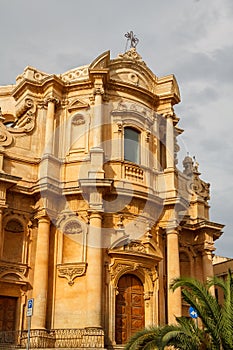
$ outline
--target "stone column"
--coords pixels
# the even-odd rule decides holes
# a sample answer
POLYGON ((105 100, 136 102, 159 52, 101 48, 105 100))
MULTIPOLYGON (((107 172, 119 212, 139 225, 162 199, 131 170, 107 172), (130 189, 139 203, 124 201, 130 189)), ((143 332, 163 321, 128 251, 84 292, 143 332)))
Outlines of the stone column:
POLYGON ((45 215, 38 217, 38 228, 36 249, 35 262, 34 273, 33 290, 34 306, 31 326, 34 329, 46 329, 46 316, 47 300, 48 278, 49 249, 50 223, 50 219, 45 215))
POLYGON ((93 147, 101 147, 102 135, 101 137, 102 129, 102 89, 99 88, 95 90, 96 95, 95 96, 94 114, 93 117, 93 147))
POLYGON ((213 251, 207 251, 205 250, 202 254, 202 260, 203 272, 203 276, 204 282, 206 281, 208 277, 213 277, 214 274, 213 269, 212 252, 213 251))
POLYGON ((101 230, 102 222, 102 217, 101 213, 93 210, 90 214, 90 220, 88 236, 87 259, 88 264, 87 271, 87 326, 96 327, 102 327, 102 323, 103 285, 102 281, 103 267, 103 263, 102 234, 101 230))
POLYGON ((167 302, 168 308, 168 323, 170 324, 175 322, 175 316, 181 316, 181 308, 182 310, 181 301, 181 293, 180 288, 176 289, 174 293, 170 289, 170 284, 174 278, 180 277, 180 268, 179 253, 178 230, 177 228, 168 228, 167 231, 167 278, 168 298, 167 302))
POLYGON ((46 122, 45 141, 45 153, 51 154, 52 152, 53 154, 53 147, 54 127, 54 121, 55 107, 58 102, 57 98, 51 97, 46 100, 47 104, 48 102, 47 113, 46 122))
POLYGON ((174 130, 173 119, 171 115, 168 115, 166 121, 166 165, 167 163, 166 167, 169 168, 174 168, 174 130))

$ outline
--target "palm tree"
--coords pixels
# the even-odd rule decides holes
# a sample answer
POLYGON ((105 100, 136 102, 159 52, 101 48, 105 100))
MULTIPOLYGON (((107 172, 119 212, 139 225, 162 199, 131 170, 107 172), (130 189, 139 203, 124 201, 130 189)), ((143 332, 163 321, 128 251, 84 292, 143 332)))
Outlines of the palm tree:
POLYGON ((182 295, 185 301, 195 308, 202 323, 200 327, 191 319, 184 317, 176 317, 177 324, 154 327, 147 328, 135 334, 126 345, 125 350, 146 350, 159 349, 163 350, 167 346, 171 346, 175 349, 190 350, 196 350, 201 349, 210 350, 233 350, 233 274, 229 271, 226 281, 216 277, 210 278, 206 284, 204 284, 194 278, 186 277, 177 278, 172 282, 171 287, 173 291, 179 287, 182 288, 182 295), (213 285, 220 287, 224 293, 224 301, 223 305, 219 305, 217 300, 210 290, 213 285))
POLYGON ((178 317, 177 320, 177 325, 169 325, 154 327, 149 327, 135 334, 129 341, 125 347, 125 350, 141 350, 164 349, 168 346, 170 346, 174 349, 190 350, 211 349, 209 345, 208 338, 204 332, 197 327, 193 320, 185 317, 178 317))
POLYGON ((172 291, 182 286, 182 296, 186 302, 196 309, 198 315, 202 322, 204 331, 208 335, 211 342, 212 349, 227 350, 233 349, 233 275, 229 269, 226 281, 217 277, 210 278, 206 284, 201 283, 200 281, 189 277, 182 277, 174 280, 171 285, 172 291), (210 288, 213 286, 217 286, 223 290, 224 296, 224 301, 221 306, 215 296, 211 293, 210 288))

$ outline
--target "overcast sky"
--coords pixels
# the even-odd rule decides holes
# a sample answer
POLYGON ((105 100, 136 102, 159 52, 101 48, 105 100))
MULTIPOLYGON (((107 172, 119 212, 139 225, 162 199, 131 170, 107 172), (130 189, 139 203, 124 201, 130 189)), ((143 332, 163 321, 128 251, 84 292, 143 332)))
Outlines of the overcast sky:
MULTIPOLYGON (((172 74, 176 76, 180 89, 182 101, 175 109, 176 113, 180 118, 179 126, 185 130, 179 140, 182 148, 180 159, 188 153, 198 160, 202 179, 211 183, 210 217, 211 221, 225 224, 224 234, 216 244, 216 255, 233 257, 233 142, 232 134, 233 120, 233 0, 102 0, 0 0, 0 85, 14 84, 16 76, 22 73, 25 67, 29 65, 45 72, 59 74, 76 67, 90 63, 102 52, 110 49, 112 58, 125 51, 126 41, 124 34, 132 29, 140 41, 136 49, 152 71, 158 76, 172 74)), ((182 171, 181 161, 179 166, 182 171)))

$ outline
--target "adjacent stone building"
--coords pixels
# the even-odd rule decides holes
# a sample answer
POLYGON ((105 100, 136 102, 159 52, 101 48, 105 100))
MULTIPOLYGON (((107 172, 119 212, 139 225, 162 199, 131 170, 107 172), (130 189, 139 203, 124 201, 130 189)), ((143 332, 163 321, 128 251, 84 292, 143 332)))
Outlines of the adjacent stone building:
POLYGON ((28 66, 13 85, 0 87, 0 338, 0 343, 15 343, 20 347, 26 345, 28 321, 31 325, 31 348, 111 348, 125 343, 133 333, 148 325, 174 322, 174 315, 187 314, 188 305, 182 305, 179 291, 169 292, 169 284, 173 278, 182 275, 190 275, 203 280, 213 275, 212 257, 214 249, 214 242, 221 234, 223 226, 209 220, 209 184, 200 179, 197 163, 189 155, 184 159, 182 171, 177 168, 177 158, 179 135, 183 132, 178 125, 179 120, 173 106, 180 102, 179 88, 174 76, 157 77, 147 66, 135 49, 131 49, 111 60, 109 51, 101 54, 91 64, 73 69, 60 75, 48 74, 28 66), (27 317, 28 299, 34 299, 33 316, 27 317))

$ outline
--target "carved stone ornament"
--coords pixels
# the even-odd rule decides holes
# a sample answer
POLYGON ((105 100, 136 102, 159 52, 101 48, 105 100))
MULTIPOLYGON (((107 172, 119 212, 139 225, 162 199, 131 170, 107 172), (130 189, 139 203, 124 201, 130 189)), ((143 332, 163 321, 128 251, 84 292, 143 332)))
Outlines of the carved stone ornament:
POLYGON ((85 120, 83 116, 84 115, 78 114, 76 114, 72 119, 72 125, 78 126, 81 125, 85 124, 85 120))
POLYGON ((15 136, 26 133, 30 132, 34 129, 35 125, 35 112, 36 108, 32 99, 30 98, 26 98, 25 100, 16 107, 16 118, 12 125, 8 127, 7 128, 4 124, 4 116, 0 115, 0 146, 6 147, 11 145, 13 141, 13 136, 15 136))
POLYGON ((138 241, 133 241, 129 243, 127 247, 126 245, 126 249, 137 252, 143 253, 147 253, 146 247, 140 242, 138 241))
POLYGON ((115 263, 114 261, 114 264, 110 266, 110 274, 113 280, 114 279, 121 273, 122 274, 134 270, 133 265, 132 266, 129 262, 128 264, 124 263, 115 263))
POLYGON ((82 232, 82 228, 79 222, 80 221, 75 220, 71 220, 69 221, 64 225, 63 232, 65 234, 81 234, 82 232))
POLYGON ((67 72, 63 73, 60 77, 65 83, 77 81, 84 80, 88 78, 88 66, 84 66, 82 67, 76 68, 67 72))
POLYGON ((56 227, 62 232, 68 234, 72 234, 76 233, 77 234, 81 234, 81 233, 85 234, 87 233, 87 229, 86 225, 82 221, 78 219, 77 215, 71 210, 70 211, 69 205, 70 204, 66 203, 66 207, 60 213, 57 218, 56 227))
POLYGON ((112 115, 118 124, 120 121, 122 124, 127 123, 134 123, 138 124, 138 127, 145 129, 145 124, 149 130, 152 126, 156 117, 156 114, 154 113, 149 109, 139 104, 133 103, 133 104, 127 101, 122 101, 121 99, 118 103, 118 104, 114 110, 112 111, 112 115))
POLYGON ((13 137, 12 136, 7 129, 7 128, 2 122, 1 120, 0 123, 0 146, 6 147, 11 145, 13 140, 13 137))
POLYGON ((33 67, 29 66, 27 66, 24 71, 22 75, 17 76, 16 81, 17 85, 18 84, 24 79, 30 80, 33 81, 39 81, 39 82, 49 77, 49 74, 43 72, 33 67))
POLYGON ((25 264, 17 263, 5 262, 1 261, 3 262, 0 262, 0 278, 3 278, 4 280, 4 276, 10 275, 14 275, 15 274, 17 279, 23 281, 25 280, 25 277, 28 271, 28 266, 25 264))
POLYGON ((129 50, 122 54, 120 54, 119 53, 118 58, 122 58, 124 59, 136 61, 141 63, 145 65, 145 63, 142 59, 142 58, 138 53, 136 50, 136 48, 130 48, 129 50))
POLYGON ((81 263, 72 263, 58 264, 57 267, 58 272, 58 276, 62 278, 66 278, 68 282, 68 283, 71 287, 74 283, 74 279, 81 276, 85 274, 86 270, 86 266, 87 264, 83 262, 79 262, 81 263))
POLYGON ((205 182, 199 178, 199 173, 194 173, 192 178, 191 180, 187 182, 187 189, 188 193, 192 194, 194 193, 205 200, 206 201, 210 199, 210 184, 205 182))

